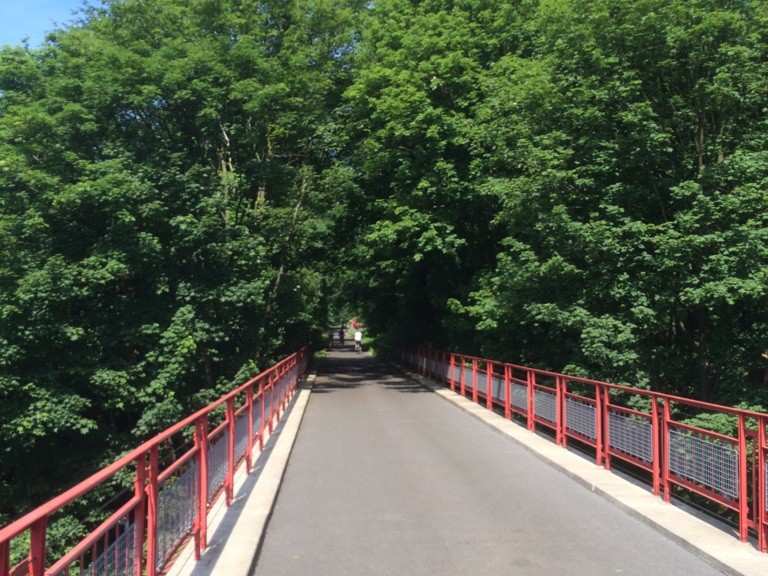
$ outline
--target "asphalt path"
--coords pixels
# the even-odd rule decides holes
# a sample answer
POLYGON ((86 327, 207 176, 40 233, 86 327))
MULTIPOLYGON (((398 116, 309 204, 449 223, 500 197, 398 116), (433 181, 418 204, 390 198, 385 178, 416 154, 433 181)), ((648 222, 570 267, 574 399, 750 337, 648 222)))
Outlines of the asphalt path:
POLYGON ((335 352, 319 362, 319 373, 255 568, 255 576, 502 575, 662 575, 709 576, 721 573, 686 549, 537 458, 521 446, 387 366, 352 352, 335 352))

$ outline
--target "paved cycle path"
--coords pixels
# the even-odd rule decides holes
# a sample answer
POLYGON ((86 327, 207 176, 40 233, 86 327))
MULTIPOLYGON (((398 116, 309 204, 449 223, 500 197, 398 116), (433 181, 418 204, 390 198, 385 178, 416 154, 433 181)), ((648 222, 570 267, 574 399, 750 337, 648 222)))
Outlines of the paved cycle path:
POLYGON ((254 571, 255 576, 502 575, 664 575, 707 576, 721 573, 687 550, 537 458, 521 446, 375 359, 340 350, 319 361, 319 372, 254 571))

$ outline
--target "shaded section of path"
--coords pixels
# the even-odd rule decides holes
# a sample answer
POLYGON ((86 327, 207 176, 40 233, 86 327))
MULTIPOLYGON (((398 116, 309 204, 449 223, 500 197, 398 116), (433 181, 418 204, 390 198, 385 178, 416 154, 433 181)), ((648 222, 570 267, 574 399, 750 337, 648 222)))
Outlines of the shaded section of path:
POLYGON ((331 575, 335 576, 400 575, 612 575, 684 574, 688 576, 708 576, 720 573, 688 551, 536 458, 531 453, 407 378, 392 374, 373 359, 346 352, 333 352, 323 363, 288 468, 255 570, 255 576, 331 575))

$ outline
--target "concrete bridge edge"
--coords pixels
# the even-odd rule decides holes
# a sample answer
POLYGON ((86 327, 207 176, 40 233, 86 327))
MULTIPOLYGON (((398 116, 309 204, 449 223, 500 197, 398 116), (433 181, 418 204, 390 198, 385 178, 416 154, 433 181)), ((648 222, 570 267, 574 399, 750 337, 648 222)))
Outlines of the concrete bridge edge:
POLYGON ((166 576, 249 576, 253 571, 282 483, 291 453, 309 401, 316 374, 311 373, 289 407, 289 414, 268 439, 264 452, 258 454, 258 447, 254 448, 254 455, 259 457, 255 466, 256 473, 247 474, 243 465, 235 475, 235 499, 231 507, 226 506, 220 497, 209 513, 210 521, 208 531, 211 535, 208 547, 198 562, 194 560, 194 543, 191 539, 184 546, 166 576))

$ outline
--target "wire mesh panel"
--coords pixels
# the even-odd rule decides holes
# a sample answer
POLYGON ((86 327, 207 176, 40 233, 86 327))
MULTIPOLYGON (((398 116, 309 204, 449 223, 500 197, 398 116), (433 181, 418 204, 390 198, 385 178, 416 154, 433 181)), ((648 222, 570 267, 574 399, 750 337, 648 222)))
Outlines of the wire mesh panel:
POLYGON ((512 383, 511 388, 512 393, 511 397, 511 401, 512 405, 519 409, 523 411, 527 411, 528 407, 527 392, 528 394, 528 387, 517 383, 512 383))
POLYGON ((556 412, 555 393, 536 388, 535 393, 535 416, 539 417, 554 423, 556 420, 556 412))
MULTIPOLYGON (((126 520, 117 525, 116 538, 91 562, 86 572, 90 576, 133 576, 134 556, 134 526, 126 520)), ((64 572, 59 574, 68 574, 64 572)))
POLYGON ((253 424, 254 434, 257 434, 259 432, 261 420, 261 397, 257 398, 254 398, 253 417, 253 424))
POLYGON ((487 391, 487 374, 485 370, 478 368, 477 375, 477 381, 478 391, 484 395, 487 391))
MULTIPOLYGON (((135 527, 130 518, 134 513, 132 512, 120 519, 114 526, 110 527, 102 538, 87 551, 68 562, 63 566, 59 564, 45 573, 50 576, 134 576, 134 547, 135 527)), ((27 574, 26 568, 22 571, 18 570, 11 570, 13 574, 27 574)))
POLYGON ((236 419, 235 461, 247 452, 248 432, 248 416, 247 411, 243 411, 236 419))
POLYGON ((610 447, 625 453, 647 463, 652 463, 652 425, 648 420, 639 416, 609 411, 609 435, 610 447))
POLYGON ((162 567, 172 554, 183 538, 191 532, 194 521, 198 487, 197 460, 193 458, 184 466, 179 474, 167 480, 158 489, 157 514, 157 568, 162 567))
POLYGON ((268 390, 270 391, 265 391, 264 396, 265 400, 264 405, 265 403, 265 413, 267 420, 267 424, 269 421, 269 417, 271 412, 272 400, 273 390, 268 390))
POLYGON ((471 367, 466 366, 463 368, 464 372, 464 377, 465 387, 468 389, 473 389, 473 372, 471 367))
POLYGON ((494 375, 492 383, 492 394, 494 398, 502 402, 504 398, 504 379, 494 375))
POLYGON ((457 385, 459 385, 462 371, 462 368, 460 364, 455 364, 453 367, 453 372, 452 377, 456 384, 457 385))
POLYGON ((595 407, 590 403, 570 397, 566 397, 566 421, 567 429, 587 438, 594 440, 596 439, 595 424, 595 407))
POLYGON ((226 474, 227 464, 227 447, 228 429, 225 428, 214 440, 210 442, 208 449, 208 500, 212 501, 218 489, 223 485, 226 474))
POLYGON ((672 428, 669 432, 670 453, 669 468, 676 476, 696 483, 709 488, 731 499, 738 499, 739 476, 738 467, 738 450, 733 444, 712 437, 708 437, 688 431, 683 431, 672 428))

